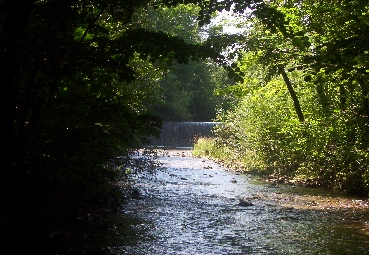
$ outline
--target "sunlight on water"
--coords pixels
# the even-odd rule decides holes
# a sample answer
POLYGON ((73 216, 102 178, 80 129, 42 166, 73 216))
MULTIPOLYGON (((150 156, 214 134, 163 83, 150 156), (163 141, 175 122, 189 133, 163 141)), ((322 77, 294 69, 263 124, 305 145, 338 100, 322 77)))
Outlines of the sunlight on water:
POLYGON ((134 255, 181 254, 328 254, 369 254, 368 210, 365 210, 365 203, 360 214, 347 213, 353 210, 348 202, 360 203, 356 200, 341 198, 336 194, 323 190, 271 185, 248 175, 225 171, 220 165, 208 160, 190 157, 191 151, 168 152, 162 155, 161 160, 166 168, 153 176, 137 176, 134 185, 141 191, 141 198, 128 200, 120 213, 106 219, 95 220, 89 224, 75 226, 75 232, 56 232, 54 238, 70 247, 66 254, 96 254, 113 255, 130 254, 134 255), (319 204, 329 200, 339 201, 336 207, 326 209, 319 208, 319 204), (339 205, 345 204, 348 209, 342 211, 339 205), (75 243, 71 242, 71 233, 73 233, 75 243), (249 203, 240 203, 245 200, 249 203), (315 204, 310 201, 315 200, 315 204))
POLYGON ((180 155, 161 158, 167 170, 157 174, 156 178, 148 182, 137 180, 137 185, 143 192, 143 199, 131 201, 128 206, 141 209, 134 213, 136 217, 144 218, 152 223, 153 228, 147 231, 154 239, 130 246, 116 247, 116 254, 343 254, 365 254, 369 247, 369 237, 361 229, 365 227, 363 222, 344 220, 337 214, 321 210, 314 210, 307 207, 303 208, 286 207, 270 194, 282 195, 276 187, 270 187, 264 183, 253 181, 252 177, 225 171, 218 165, 212 162, 180 155), (239 199, 244 197, 253 198, 251 206, 239 206, 239 199), (255 194, 269 194, 262 199, 255 194), (237 182, 231 182, 234 178, 237 182))

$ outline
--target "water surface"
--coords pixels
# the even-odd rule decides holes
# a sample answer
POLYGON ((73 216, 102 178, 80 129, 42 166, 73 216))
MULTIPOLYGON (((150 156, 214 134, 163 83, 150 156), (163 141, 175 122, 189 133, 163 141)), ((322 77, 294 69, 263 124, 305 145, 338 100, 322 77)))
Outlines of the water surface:
MULTIPOLYGON (((307 199, 306 190, 296 188, 289 186, 279 186, 267 184, 250 176, 227 171, 214 162, 198 158, 191 158, 188 151, 182 152, 170 152, 161 158, 166 170, 158 172, 154 178, 136 178, 136 186, 142 191, 142 199, 129 200, 122 217, 133 218, 140 221, 131 223, 131 228, 137 230, 134 240, 131 244, 117 245, 112 244, 105 250, 110 254, 369 254, 369 237, 365 220, 352 218, 345 218, 345 214, 319 207, 315 200, 307 199), (244 198, 253 205, 247 206, 240 205, 239 198, 244 198)), ((125 230, 121 229, 122 233, 115 233, 124 238, 125 230)), ((319 197, 331 195, 327 192, 319 197)), ((324 192, 314 189, 315 193, 324 192)))

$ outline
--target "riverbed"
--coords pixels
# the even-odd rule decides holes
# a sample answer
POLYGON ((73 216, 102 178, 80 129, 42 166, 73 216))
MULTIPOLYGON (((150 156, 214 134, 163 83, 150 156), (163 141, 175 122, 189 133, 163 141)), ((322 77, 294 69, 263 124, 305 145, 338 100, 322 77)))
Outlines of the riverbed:
POLYGON ((78 228, 79 234, 84 245, 70 248, 68 254, 133 254, 137 255, 142 254, 253 254, 369 254, 368 201, 344 196, 340 193, 322 189, 305 188, 264 182, 254 176, 228 171, 222 166, 208 159, 192 157, 190 150, 180 151, 160 151, 160 159, 164 167, 152 175, 137 175, 133 181, 135 186, 140 192, 140 197, 129 199, 119 214, 78 228))

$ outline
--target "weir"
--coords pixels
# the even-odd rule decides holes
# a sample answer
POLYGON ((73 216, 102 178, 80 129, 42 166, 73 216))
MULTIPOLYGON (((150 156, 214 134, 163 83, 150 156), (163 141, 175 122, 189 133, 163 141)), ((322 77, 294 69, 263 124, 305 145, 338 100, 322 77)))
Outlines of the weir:
POLYGON ((203 137, 213 137, 212 129, 220 122, 164 122, 160 137, 159 139, 154 138, 150 139, 150 143, 147 145, 154 147, 181 148, 192 148, 196 139, 203 137))

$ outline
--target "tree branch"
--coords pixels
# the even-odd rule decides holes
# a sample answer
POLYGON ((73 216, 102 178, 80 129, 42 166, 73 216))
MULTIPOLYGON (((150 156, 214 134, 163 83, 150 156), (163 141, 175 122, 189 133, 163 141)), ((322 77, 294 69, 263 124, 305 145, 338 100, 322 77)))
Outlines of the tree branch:
POLYGON ((105 6, 98 14, 89 24, 85 31, 80 40, 80 43, 84 40, 86 36, 88 31, 99 18, 103 13, 106 10, 107 6, 105 6))
POLYGON ((295 110, 298 116, 300 122, 304 122, 305 121, 304 117, 298 98, 290 81, 288 77, 286 71, 285 73, 284 67, 280 66, 279 68, 279 72, 280 72, 287 86, 289 92, 294 103, 295 110))

